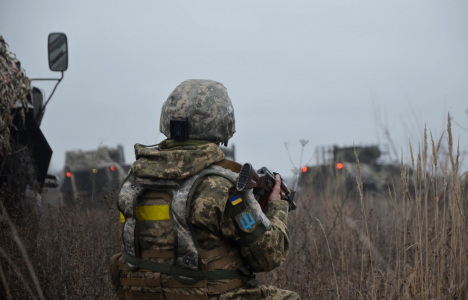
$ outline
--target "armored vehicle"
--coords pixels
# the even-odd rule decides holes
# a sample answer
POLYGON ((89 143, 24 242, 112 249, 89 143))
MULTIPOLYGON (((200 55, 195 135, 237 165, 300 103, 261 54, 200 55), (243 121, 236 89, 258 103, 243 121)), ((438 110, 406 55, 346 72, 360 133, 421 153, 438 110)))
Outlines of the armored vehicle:
POLYGON ((35 201, 41 202, 40 192, 44 186, 54 187, 58 185, 57 178, 47 174, 48 169, 52 154, 52 150, 40 127, 46 108, 59 83, 62 81, 64 73, 68 67, 68 48, 66 35, 62 33, 51 33, 48 38, 49 70, 61 72, 61 78, 45 78, 31 79, 26 76, 19 60, 8 49, 8 45, 0 35, 0 102, 1 106, 0 129, 0 157, 2 165, 0 180, 2 190, 6 196, 5 203, 9 208, 16 207, 23 199, 29 207, 31 198, 35 201), (49 97, 45 101, 44 92, 40 89, 30 85, 31 81, 57 81, 55 86, 49 97))
POLYGON ((96 150, 90 151, 72 151, 66 152, 65 165, 63 170, 64 178, 60 188, 65 205, 72 205, 79 204, 87 207, 97 204, 106 196, 111 196, 114 191, 118 190, 121 184, 130 168, 130 165, 125 164, 124 154, 122 145, 118 145, 117 148, 101 147, 96 150))
POLYGON ((332 150, 332 160, 322 165, 303 167, 299 182, 299 187, 312 186, 318 191, 322 191, 328 188, 333 189, 340 187, 349 190, 353 190, 357 187, 356 178, 358 174, 356 160, 354 152, 355 148, 360 163, 362 183, 364 191, 372 191, 383 192, 388 189, 387 183, 397 182, 400 178, 400 166, 393 164, 383 164, 379 162, 382 152, 378 146, 339 147, 334 146, 332 150))

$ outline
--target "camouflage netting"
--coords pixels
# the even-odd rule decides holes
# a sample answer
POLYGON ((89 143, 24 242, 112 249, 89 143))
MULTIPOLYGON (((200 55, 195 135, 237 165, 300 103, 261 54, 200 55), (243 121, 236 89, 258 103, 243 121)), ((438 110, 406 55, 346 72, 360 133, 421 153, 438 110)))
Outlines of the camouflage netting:
MULTIPOLYGON (((8 50, 9 47, 0 34, 0 167, 0 200, 5 206, 14 220, 21 218, 22 206, 24 204, 28 205, 24 195, 28 190, 36 194, 39 190, 36 179, 37 175, 35 165, 32 156, 31 150, 23 145, 14 143, 11 138, 11 130, 16 128, 13 122, 15 115, 15 109, 19 105, 27 108, 28 98, 30 90, 30 79, 24 75, 24 72, 14 54, 8 50)), ((21 114, 23 122, 25 122, 25 114, 23 109, 17 111, 21 114)))
MULTIPOLYGON (((8 50, 9 47, 0 34, 0 157, 5 157, 9 155, 11 150, 10 139, 10 127, 12 126, 13 118, 12 111, 17 105, 18 101, 27 107, 27 97, 30 91, 30 80, 24 74, 15 55, 8 50)), ((21 113, 24 121, 24 111, 21 109, 21 113)))

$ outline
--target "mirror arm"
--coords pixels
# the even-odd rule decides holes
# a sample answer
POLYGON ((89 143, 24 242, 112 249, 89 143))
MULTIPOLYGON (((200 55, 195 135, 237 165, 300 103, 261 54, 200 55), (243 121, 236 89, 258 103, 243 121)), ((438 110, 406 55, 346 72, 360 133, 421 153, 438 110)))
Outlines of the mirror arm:
POLYGON ((46 105, 48 104, 56 90, 56 89, 61 81, 63 80, 64 76, 64 71, 62 71, 61 74, 61 78, 55 78, 49 79, 43 78, 35 79, 31 79, 31 81, 37 81, 42 80, 49 81, 53 80, 57 81, 57 82, 53 90, 45 103, 41 108, 39 112, 41 112, 44 110, 45 110, 46 105))
POLYGON ((48 98, 46 102, 43 107, 45 109, 46 106, 55 92, 57 87, 58 87, 59 83, 63 80, 64 76, 64 71, 62 71, 61 74, 61 78, 57 80, 57 82, 52 92, 48 98))

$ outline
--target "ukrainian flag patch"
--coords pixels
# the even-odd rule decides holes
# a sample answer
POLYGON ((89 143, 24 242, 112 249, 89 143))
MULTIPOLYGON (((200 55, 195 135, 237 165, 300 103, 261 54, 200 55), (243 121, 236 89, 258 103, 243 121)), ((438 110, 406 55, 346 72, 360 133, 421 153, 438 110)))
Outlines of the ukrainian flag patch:
POLYGON ((236 195, 232 197, 228 200, 232 203, 231 204, 235 206, 236 205, 242 202, 242 197, 241 199, 240 195, 236 195))

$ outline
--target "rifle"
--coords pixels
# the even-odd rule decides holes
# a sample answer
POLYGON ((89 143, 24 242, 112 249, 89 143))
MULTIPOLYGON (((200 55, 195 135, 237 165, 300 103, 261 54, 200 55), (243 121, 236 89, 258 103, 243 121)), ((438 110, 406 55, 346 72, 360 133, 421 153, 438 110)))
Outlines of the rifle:
MULTIPOLYGON (((274 188, 276 181, 276 176, 278 173, 269 171, 265 166, 256 171, 250 163, 245 163, 241 168, 237 182, 237 187, 238 192, 253 188, 253 193, 256 199, 263 210, 268 205, 268 197, 274 188)), ((281 180, 280 193, 281 200, 286 200, 289 204, 289 211, 294 210, 298 207, 293 200, 296 192, 294 191, 290 191, 280 175, 281 180)))

